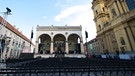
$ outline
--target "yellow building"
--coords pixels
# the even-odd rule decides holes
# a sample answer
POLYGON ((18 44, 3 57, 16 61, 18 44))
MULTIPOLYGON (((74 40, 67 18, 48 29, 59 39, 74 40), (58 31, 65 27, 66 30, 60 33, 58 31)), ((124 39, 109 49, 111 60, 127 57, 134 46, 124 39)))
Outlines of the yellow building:
POLYGON ((135 0, 93 0, 92 5, 92 9, 94 13, 94 20, 96 25, 97 33, 97 38, 99 42, 100 50, 103 53, 119 53, 124 53, 135 52, 135 0))

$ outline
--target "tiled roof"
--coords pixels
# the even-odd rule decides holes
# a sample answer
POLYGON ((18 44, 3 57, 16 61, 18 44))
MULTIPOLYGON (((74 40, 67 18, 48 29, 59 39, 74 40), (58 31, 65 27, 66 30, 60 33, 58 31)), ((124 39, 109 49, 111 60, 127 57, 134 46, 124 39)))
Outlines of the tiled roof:
MULTIPOLYGON (((23 39, 29 42, 30 44, 30 40, 20 32, 8 22, 7 21, 6 26, 7 28, 19 36, 23 39)), ((0 23, 1 23, 3 18, 0 16, 0 23)), ((32 44, 33 44, 33 43, 32 42, 32 44)))

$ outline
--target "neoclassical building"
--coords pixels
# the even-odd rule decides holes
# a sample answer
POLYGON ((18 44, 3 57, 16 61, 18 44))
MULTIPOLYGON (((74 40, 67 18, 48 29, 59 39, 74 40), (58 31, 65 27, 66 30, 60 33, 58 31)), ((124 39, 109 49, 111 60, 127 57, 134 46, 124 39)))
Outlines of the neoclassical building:
MULTIPOLYGON (((98 38, 95 38, 87 42, 88 48, 88 53, 92 55, 100 55, 100 52, 99 43, 97 39, 98 38)), ((86 47, 86 43, 85 42, 85 47, 86 47)), ((85 48, 85 49, 86 49, 86 48, 85 48)))
POLYGON ((94 15, 94 20, 96 25, 97 33, 97 38, 99 43, 100 51, 103 53, 111 53, 109 52, 116 53, 131 53, 135 52, 135 0, 93 0, 92 4, 92 8, 94 15))
MULTIPOLYGON (((2 23, 3 18, 0 16, 0 52, 2 48, 1 47, 1 42, 4 36, 7 35, 5 36, 10 38, 6 38, 5 41, 6 45, 5 46, 3 54, 2 52, 3 56, 3 57, 10 58, 19 58, 20 54, 21 53, 25 51, 23 51, 25 47, 29 47, 30 49, 30 41, 31 43, 30 39, 29 39, 20 31, 18 30, 20 29, 15 27, 17 26, 13 26, 8 22, 6 20, 6 25, 5 27, 2 23)), ((31 50, 26 52, 31 53, 32 53, 34 48, 35 48, 35 46, 32 42, 31 46, 32 52, 31 50)))
POLYGON ((38 54, 51 54, 57 51, 59 47, 63 52, 64 52, 68 54, 72 54, 75 53, 77 54, 84 53, 83 39, 82 36, 82 27, 80 26, 55 26, 51 25, 53 26, 37 26, 36 31, 37 32, 36 35, 36 49, 35 53, 38 54))

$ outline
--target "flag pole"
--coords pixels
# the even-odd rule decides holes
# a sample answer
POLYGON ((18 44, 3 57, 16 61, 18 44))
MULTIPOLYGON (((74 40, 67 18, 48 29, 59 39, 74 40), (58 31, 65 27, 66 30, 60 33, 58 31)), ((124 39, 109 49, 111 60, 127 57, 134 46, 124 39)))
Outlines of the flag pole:
POLYGON ((88 58, 88 44, 87 40, 88 36, 88 32, 86 31, 85 31, 85 35, 86 41, 86 55, 88 58))

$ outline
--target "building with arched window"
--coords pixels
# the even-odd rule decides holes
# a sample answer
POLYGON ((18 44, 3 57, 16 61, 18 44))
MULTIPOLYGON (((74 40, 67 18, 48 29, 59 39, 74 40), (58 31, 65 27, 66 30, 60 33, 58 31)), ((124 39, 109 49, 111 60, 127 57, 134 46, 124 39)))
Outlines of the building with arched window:
POLYGON ((97 32, 97 38, 99 43, 100 51, 107 54, 108 52, 111 53, 131 53, 135 52, 135 0, 93 0, 92 4, 92 8, 94 15, 94 20, 96 24, 97 32), (98 10, 98 14, 97 12, 98 10))
POLYGON ((65 25, 67 26, 37 26, 36 32, 37 30, 36 41, 36 49, 35 54, 42 55, 52 54, 58 51, 59 50, 68 54, 74 54, 72 53, 79 54, 84 53, 83 41, 82 36, 82 27, 80 26, 69 26, 65 25))
POLYGON ((33 53, 33 51, 35 47, 35 45, 29 40, 31 39, 29 39, 20 31, 18 30, 20 29, 15 27, 17 26, 13 26, 8 22, 6 20, 6 26, 2 24, 2 21, 3 19, 0 15, 0 55, 3 55, 3 58, 19 58, 21 53, 23 53, 24 52, 24 48, 29 47, 27 48, 31 48, 31 50, 26 51, 25 53, 33 53), (6 40, 5 41, 5 47, 3 53, 1 53, 2 48, 1 45, 2 39, 6 40), (31 47, 30 46, 31 43, 31 47))

